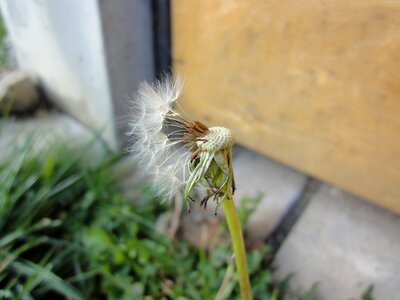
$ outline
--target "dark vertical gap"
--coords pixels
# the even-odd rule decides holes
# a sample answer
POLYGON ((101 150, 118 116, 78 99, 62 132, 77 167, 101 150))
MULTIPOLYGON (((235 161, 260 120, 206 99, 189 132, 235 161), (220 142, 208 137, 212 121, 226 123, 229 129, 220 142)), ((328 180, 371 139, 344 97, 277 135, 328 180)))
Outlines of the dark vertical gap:
POLYGON ((164 74, 170 72, 171 68, 171 19, 170 15, 171 11, 170 6, 170 0, 152 0, 153 18, 153 29, 154 33, 153 36, 154 50, 155 72, 156 78, 160 78, 164 74))
POLYGON ((297 222, 308 205, 311 199, 320 187, 321 186, 321 182, 313 178, 309 177, 303 189, 294 205, 290 208, 276 228, 266 240, 266 241, 271 247, 273 253, 277 252, 297 222))

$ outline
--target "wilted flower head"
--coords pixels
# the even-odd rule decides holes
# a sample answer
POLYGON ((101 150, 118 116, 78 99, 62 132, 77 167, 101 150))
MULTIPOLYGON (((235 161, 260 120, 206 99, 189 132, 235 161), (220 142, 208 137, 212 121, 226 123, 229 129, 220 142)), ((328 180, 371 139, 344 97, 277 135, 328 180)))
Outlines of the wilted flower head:
POLYGON ((192 200, 190 193, 196 185, 201 185, 207 189, 207 196, 203 198, 200 204, 206 207, 208 200, 213 197, 216 201, 223 200, 234 192, 234 183, 232 167, 232 146, 235 141, 230 130, 223 127, 209 127, 198 121, 190 121, 174 109, 182 89, 182 81, 179 77, 167 76, 165 78, 152 84, 142 83, 134 100, 130 134, 132 138, 132 143, 130 150, 133 158, 144 171, 151 176, 152 184, 157 187, 158 192, 163 195, 165 199, 172 200, 177 192, 184 191, 185 201, 192 200))

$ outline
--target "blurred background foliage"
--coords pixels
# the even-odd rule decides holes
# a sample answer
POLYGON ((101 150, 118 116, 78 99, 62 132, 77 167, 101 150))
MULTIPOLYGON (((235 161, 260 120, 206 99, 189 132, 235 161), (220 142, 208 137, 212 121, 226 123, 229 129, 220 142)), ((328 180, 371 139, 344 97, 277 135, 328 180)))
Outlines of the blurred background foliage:
POLYGON ((6 29, 2 18, 0 15, 0 69, 1 69, 5 68, 8 64, 8 49, 6 37, 7 35, 6 29))

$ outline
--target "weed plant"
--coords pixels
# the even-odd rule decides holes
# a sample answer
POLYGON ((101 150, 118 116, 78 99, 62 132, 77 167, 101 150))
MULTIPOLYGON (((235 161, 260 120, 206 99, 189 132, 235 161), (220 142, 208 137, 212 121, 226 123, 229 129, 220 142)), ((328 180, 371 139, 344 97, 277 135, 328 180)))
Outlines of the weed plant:
MULTIPOLYGON (((156 219, 168 207, 160 205, 160 199, 154 199, 142 188, 140 199, 126 199, 116 190, 113 166, 119 158, 114 157, 104 160, 95 167, 86 165, 83 153, 78 154, 59 149, 50 151, 40 156, 32 155, 29 146, 24 149, 15 151, 13 156, 0 164, 0 298, 7 299, 205 299, 213 299, 217 293, 220 299, 241 299, 237 279, 234 275, 230 246, 221 245, 209 252, 194 247, 185 242, 173 241, 155 230, 156 219)), ((280 299, 282 292, 271 283, 271 271, 267 264, 271 257, 267 246, 249 253, 248 261, 253 290, 255 299, 280 299)), ((243 222, 252 210, 242 210, 241 214, 243 222)))

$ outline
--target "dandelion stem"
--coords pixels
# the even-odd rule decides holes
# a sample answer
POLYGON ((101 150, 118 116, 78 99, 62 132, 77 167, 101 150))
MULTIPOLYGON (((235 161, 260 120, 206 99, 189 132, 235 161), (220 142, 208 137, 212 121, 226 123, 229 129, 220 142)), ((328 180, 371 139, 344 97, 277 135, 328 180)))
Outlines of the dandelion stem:
POLYGON ((226 200, 222 202, 222 205, 225 215, 230 233, 236 262, 236 267, 238 274, 241 293, 243 300, 252 300, 252 294, 248 272, 246 254, 243 236, 239 219, 235 205, 234 200, 231 193, 226 200))

